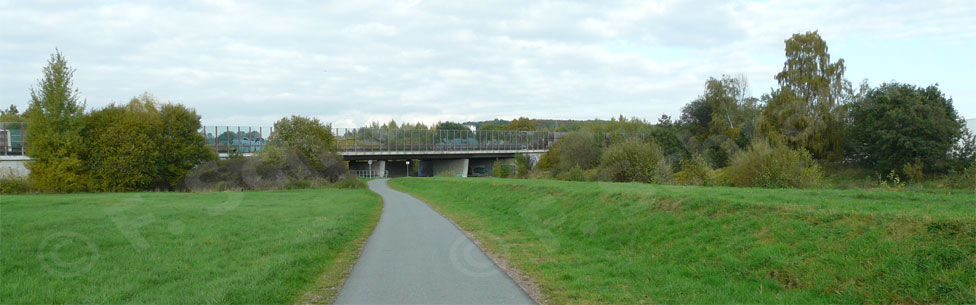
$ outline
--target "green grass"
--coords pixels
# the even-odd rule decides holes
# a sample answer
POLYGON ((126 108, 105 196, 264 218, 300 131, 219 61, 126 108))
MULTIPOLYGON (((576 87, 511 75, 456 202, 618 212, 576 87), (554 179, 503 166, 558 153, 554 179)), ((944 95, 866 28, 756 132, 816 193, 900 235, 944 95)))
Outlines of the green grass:
POLYGON ((312 189, 308 190, 216 193, 123 193, 36 195, 1 195, 0 200, 0 299, 2 303, 154 303, 165 304, 188 303, 293 303, 301 301, 321 302, 336 292, 319 290, 338 287, 358 253, 355 248, 364 241, 377 221, 381 207, 381 198, 367 190, 312 189))
POLYGON ((944 194, 874 190, 807 190, 661 186, 657 185, 493 179, 401 178, 390 181, 393 187, 416 195, 475 235, 488 249, 502 256, 536 281, 549 303, 898 303, 976 303, 976 197, 971 193, 944 194))

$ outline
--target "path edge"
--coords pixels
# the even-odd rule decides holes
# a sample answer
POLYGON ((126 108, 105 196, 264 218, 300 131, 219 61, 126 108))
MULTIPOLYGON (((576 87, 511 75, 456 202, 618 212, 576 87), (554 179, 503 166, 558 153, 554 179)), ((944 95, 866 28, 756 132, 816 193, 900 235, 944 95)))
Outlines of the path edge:
POLYGON ((385 182, 390 188, 405 194, 422 202, 441 216, 453 225, 460 231, 491 259, 496 266, 500 269, 522 289, 536 304, 543 305, 548 305, 547 299, 542 293, 538 284, 530 277, 515 266, 509 264, 505 258, 491 251, 472 233, 460 226, 452 219, 445 214, 441 209, 424 199, 418 197, 411 193, 389 184, 390 178, 385 182))
POLYGON ((332 266, 319 275, 312 286, 304 292, 295 304, 311 305, 312 304, 333 304, 337 298, 341 290, 358 260, 362 254, 369 237, 371 237, 381 218, 382 212, 385 208, 385 202, 379 194, 367 188, 370 193, 378 199, 380 203, 379 207, 369 219, 371 224, 362 230, 361 235, 354 242, 355 246, 347 248, 337 257, 332 266))

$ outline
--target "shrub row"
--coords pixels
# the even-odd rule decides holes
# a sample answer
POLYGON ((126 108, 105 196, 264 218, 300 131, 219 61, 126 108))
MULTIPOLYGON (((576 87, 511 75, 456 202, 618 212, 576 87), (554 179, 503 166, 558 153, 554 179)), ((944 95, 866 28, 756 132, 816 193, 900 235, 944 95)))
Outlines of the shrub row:
POLYGON ((669 159, 665 157, 654 139, 627 138, 601 151, 598 141, 591 136, 583 134, 569 134, 556 143, 549 152, 542 156, 538 170, 549 172, 547 176, 562 180, 579 181, 604 181, 691 185, 722 185, 743 187, 794 188, 808 188, 821 186, 824 173, 808 152, 802 149, 791 149, 784 144, 758 140, 731 156, 726 167, 714 170, 704 156, 697 154, 681 159, 677 163, 677 173, 669 159), (594 148, 597 154, 599 162, 592 162, 594 148))

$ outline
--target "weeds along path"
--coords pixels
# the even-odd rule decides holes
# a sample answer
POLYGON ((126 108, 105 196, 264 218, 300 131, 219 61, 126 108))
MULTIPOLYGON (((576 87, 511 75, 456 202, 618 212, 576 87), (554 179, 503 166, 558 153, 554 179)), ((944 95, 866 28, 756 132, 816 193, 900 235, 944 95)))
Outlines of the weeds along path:
POLYGON ((533 304, 531 298, 469 239, 449 221, 422 202, 404 193, 390 189, 385 180, 374 180, 369 182, 369 188, 384 198, 384 208, 378 225, 368 240, 360 257, 340 292, 335 304, 428 304, 432 303, 533 304))

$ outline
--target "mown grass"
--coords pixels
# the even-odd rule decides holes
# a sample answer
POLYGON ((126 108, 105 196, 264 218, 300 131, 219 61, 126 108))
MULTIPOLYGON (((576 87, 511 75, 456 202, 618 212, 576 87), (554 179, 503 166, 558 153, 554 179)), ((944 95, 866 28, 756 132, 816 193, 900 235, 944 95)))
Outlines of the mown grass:
POLYGON ((358 254, 353 248, 364 240, 378 219, 381 199, 367 190, 314 189, 310 190, 211 193, 119 193, 40 195, 3 195, 0 200, 0 263, 2 274, 0 297, 3 303, 31 304, 94 303, 108 304, 131 303, 182 304, 191 303, 244 303, 277 304, 328 298, 335 291, 314 291, 339 286, 343 278, 340 274, 358 254))
POLYGON ((526 180, 433 178, 397 178, 389 185, 425 200, 536 281, 551 304, 590 303, 975 303, 976 296, 976 197, 972 194, 944 194, 863 190, 807 190, 664 186, 654 185, 526 180))

